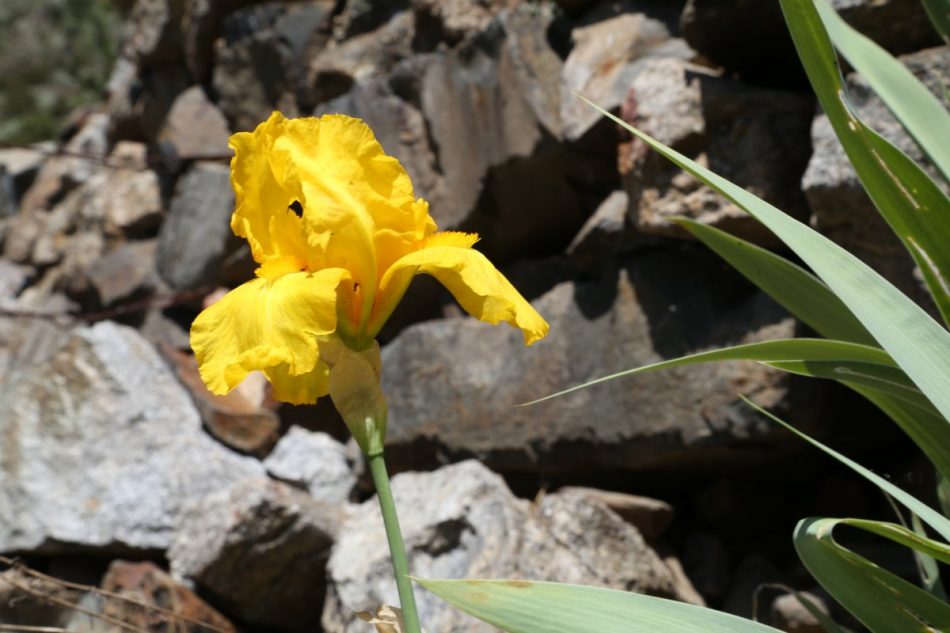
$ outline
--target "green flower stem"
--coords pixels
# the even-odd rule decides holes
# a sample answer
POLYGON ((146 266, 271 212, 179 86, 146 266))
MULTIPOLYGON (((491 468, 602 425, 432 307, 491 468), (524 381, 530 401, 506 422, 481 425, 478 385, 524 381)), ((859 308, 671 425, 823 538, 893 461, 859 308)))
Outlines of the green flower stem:
POLYGON ((408 564, 403 539, 391 490, 383 453, 379 453, 367 457, 376 489, 386 531, 402 613, 406 633, 421 633, 419 618, 411 583, 408 574, 408 564))

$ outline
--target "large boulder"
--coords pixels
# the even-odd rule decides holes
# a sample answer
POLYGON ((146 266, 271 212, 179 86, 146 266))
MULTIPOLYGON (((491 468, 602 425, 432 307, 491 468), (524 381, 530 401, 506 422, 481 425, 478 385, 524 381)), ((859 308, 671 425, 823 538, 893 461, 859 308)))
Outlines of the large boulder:
POLYGON ((347 512, 346 505, 316 501, 304 492, 282 483, 263 478, 255 478, 239 482, 193 502, 178 519, 175 536, 168 554, 173 575, 192 581, 243 621, 257 625, 297 631, 310 631, 319 622, 327 556, 347 512))
POLYGON ((5 476, 0 491, 0 551, 60 552, 65 551, 163 551, 171 544, 173 527, 188 503, 237 480, 264 473, 260 463, 222 448, 201 430, 201 420, 190 399, 156 352, 133 329, 108 322, 64 331, 39 320, 24 328, 16 321, 0 322, 1 347, 8 350, 0 367, 0 390, 7 414, 0 446, 0 466, 5 476))
MULTIPOLYGON (((629 87, 629 95, 621 113, 623 118, 646 133, 797 218, 805 219, 809 213, 799 185, 808 160, 808 133, 815 106, 810 96, 778 90, 759 88, 720 76, 708 70, 677 59, 650 60, 629 87)), ((743 210, 685 172, 638 139, 631 139, 622 148, 621 170, 631 202, 632 221, 642 232, 675 236, 689 235, 672 221, 672 217, 685 216, 756 241, 775 241, 770 232, 743 210)))
MULTIPOLYGON (((546 495, 537 506, 513 496, 501 478, 475 461, 466 461, 429 473, 404 473, 393 478, 392 487, 404 534, 411 573, 426 578, 514 578, 591 584, 679 599, 675 576, 635 529, 601 503, 574 492, 546 495)), ((366 625, 355 616, 358 611, 375 612, 380 605, 398 603, 382 520, 376 498, 357 507, 339 535, 328 565, 329 590, 322 624, 327 633, 353 633, 366 630, 366 625)), ((416 595, 423 625, 427 630, 489 632, 495 629, 458 611, 431 594, 419 591, 416 595)))
POLYGON ((780 444, 775 428, 739 400, 741 394, 792 415, 789 377, 752 362, 718 363, 675 369, 612 381, 533 406, 517 407, 523 403, 614 372, 721 346, 794 335, 794 324, 776 304, 741 280, 720 260, 703 250, 685 245, 628 259, 624 267, 603 279, 560 283, 533 304, 552 325, 548 337, 530 348, 524 348, 520 332, 506 326, 493 328, 470 319, 432 321, 412 326, 383 348, 383 386, 389 402, 388 453, 394 468, 430 465, 440 456, 475 456, 497 470, 573 474, 620 470, 695 469, 714 464, 764 458, 763 446, 780 444))

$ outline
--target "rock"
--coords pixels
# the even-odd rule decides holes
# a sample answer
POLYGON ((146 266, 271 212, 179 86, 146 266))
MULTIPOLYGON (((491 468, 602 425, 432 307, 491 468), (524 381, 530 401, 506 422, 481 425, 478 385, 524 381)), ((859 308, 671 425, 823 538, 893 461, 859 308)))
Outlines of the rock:
POLYGON ((140 237, 154 234, 164 216, 164 207, 158 175, 146 166, 146 146, 140 143, 121 141, 115 147, 108 157, 109 168, 94 174, 84 186, 82 216, 91 221, 104 223, 106 233, 114 237, 140 237))
MULTIPOLYGON (((682 35, 690 45, 714 63, 738 74, 742 79, 756 84, 807 89, 808 83, 799 61, 778 3, 751 0, 688 0, 681 16, 682 35)), ((911 0, 832 0, 832 4, 851 25, 894 53, 906 53, 939 44, 936 34, 927 17, 921 3, 911 0)))
POLYGON ((218 97, 218 106, 230 123, 230 128, 237 131, 252 130, 276 109, 288 116, 300 115, 297 93, 306 76, 306 53, 312 40, 328 28, 334 2, 324 1, 312 3, 287 3, 271 2, 237 11, 231 14, 224 20, 223 37, 217 41, 215 53, 216 60, 213 71, 213 88, 218 97))
POLYGON ((408 7, 410 0, 348 0, 340 13, 334 17, 332 28, 334 40, 338 42, 375 30, 390 20, 394 16, 408 7))
POLYGON ((210 392, 202 380, 198 371, 197 363, 192 355, 168 349, 166 355, 172 361, 179 379, 190 392, 198 408, 206 429, 217 439, 230 448, 260 456, 267 453, 274 445, 277 440, 280 422, 276 414, 262 405, 264 386, 256 384, 265 382, 263 376, 256 373, 248 378, 244 383, 254 383, 258 386, 257 393, 246 384, 240 385, 226 395, 217 395, 210 392))
POLYGON ((100 163, 108 154, 109 144, 107 134, 109 119, 105 114, 92 114, 85 122, 80 129, 65 145, 63 155, 54 156, 44 162, 32 185, 25 193, 21 203, 21 214, 42 209, 50 209, 69 192, 103 169, 100 163))
POLYGON ((215 42, 221 34, 223 22, 226 16, 238 10, 260 2, 260 0, 186 0, 181 26, 184 45, 185 63, 189 72, 197 83, 204 84, 210 81, 213 64, 215 42))
POLYGON ((347 502, 356 484, 356 476, 349 463, 345 446, 327 434, 309 431, 300 427, 294 426, 284 435, 264 462, 267 472, 273 477, 301 487, 307 490, 314 499, 327 502, 347 502))
POLYGON ((0 219, 14 215, 18 212, 20 200, 33 182, 40 168, 49 154, 56 149, 50 142, 33 147, 19 147, 0 149, 0 219))
POLYGON ((25 328, 13 321, 2 321, 2 347, 12 351, 7 365, 17 368, 0 387, 7 414, 6 431, 0 443, 0 464, 6 477, 0 491, 0 512, 7 518, 0 526, 0 551, 62 552, 67 551, 158 552, 170 546, 173 526, 188 503, 237 480, 264 473, 259 463, 224 449, 201 431, 201 421, 189 398, 154 350, 133 329, 108 322, 64 331, 44 322, 33 321, 25 328))
POLYGON ((183 50, 181 32, 181 22, 186 0, 135 0, 129 13, 124 21, 119 49, 120 56, 133 62, 140 68, 145 68, 171 64, 182 61, 183 50))
POLYGON ((595 275, 610 267, 612 261, 621 260, 637 251, 649 248, 659 248, 665 245, 664 238, 641 233, 633 227, 629 215, 630 198, 626 191, 616 190, 605 198, 581 228, 566 250, 572 263, 581 271, 595 275))
POLYGON ((584 496, 607 507, 638 530, 647 541, 653 541, 662 535, 673 519, 673 508, 668 504, 660 500, 642 496, 583 487, 566 487, 559 490, 562 495, 570 495, 576 497, 584 496))
MULTIPOLYGON (((800 184, 812 210, 811 225, 863 260, 921 305, 931 305, 931 300, 916 277, 909 254, 870 201, 825 115, 815 117, 811 132, 814 151, 800 184)), ((938 184, 942 180, 933 168, 927 165, 922 152, 861 77, 851 73, 846 83, 851 103, 862 120, 914 160, 925 165, 925 169, 938 184)), ((940 96, 950 77, 950 52, 944 46, 905 56, 900 59, 931 91, 940 96)))
MULTIPOLYGON (((676 598, 672 575, 635 529, 605 507, 583 496, 554 494, 545 496, 536 508, 513 496, 500 477, 474 461, 466 461, 429 473, 404 473, 393 478, 392 487, 404 534, 411 574, 429 578, 517 578, 593 584, 676 598)), ((374 611, 380 604, 395 604, 397 599, 382 522, 376 498, 359 505, 341 531, 328 564, 328 595, 322 623, 326 633, 365 631, 365 624, 356 618, 355 611, 374 611)), ((488 632, 494 628, 475 621, 430 594, 417 591, 421 619, 428 630, 488 632)))
POLYGON ((626 261, 624 268, 601 280, 560 283, 534 303, 551 325, 549 337, 530 348, 523 348, 520 332, 506 326, 493 328, 470 319, 432 321, 409 327, 383 349, 383 387, 390 405, 387 439, 389 461, 395 470, 432 464, 436 455, 475 456, 496 470, 589 475, 596 471, 704 468, 727 460, 732 464, 764 458, 762 446, 785 447, 776 429, 736 398, 744 393, 767 407, 780 406, 783 414, 794 416, 796 397, 810 398, 811 382, 790 393, 788 378, 754 363, 712 364, 669 370, 610 382, 529 407, 517 405, 614 372, 725 345, 794 335, 794 323, 770 300, 741 281, 714 254, 685 247, 650 253, 626 261))
POLYGON ((421 79, 421 104, 449 195, 432 212, 440 226, 478 232, 482 236, 481 248, 492 258, 503 261, 545 250, 566 246, 593 207, 586 207, 578 189, 598 186, 587 177, 598 172, 596 159, 591 161, 590 171, 578 170, 576 157, 554 139, 560 138, 560 61, 544 37, 550 19, 524 5, 499 15, 486 30, 451 53, 433 55, 421 79))
POLYGON ((451 46, 455 45, 484 30, 501 10, 514 8, 518 3, 512 0, 412 0, 412 7, 417 16, 421 31, 430 31, 426 33, 420 33, 416 40, 428 40, 421 47, 427 50, 434 48, 434 41, 444 42, 451 46))
MULTIPOLYGON (((808 162, 808 129, 813 113, 814 101, 804 95, 747 86, 676 59, 651 60, 632 83, 621 117, 656 139, 690 157, 797 218, 807 218, 807 206, 799 188, 801 176, 808 162)), ((633 204, 631 211, 636 226, 645 233, 686 237, 687 233, 670 220, 675 216, 685 216, 758 242, 775 242, 775 238, 753 218, 649 148, 637 138, 622 149, 621 173, 633 204)))
POLYGON ((218 279, 222 262, 241 245, 230 229, 229 220, 234 207, 234 195, 230 180, 230 171, 228 165, 209 162, 198 162, 178 181, 168 215, 160 230, 157 256, 157 266, 162 278, 175 290, 192 289, 215 283, 218 279))
POLYGON ((320 617, 327 555, 346 513, 345 506, 318 502, 305 493, 282 483, 256 477, 219 490, 190 506, 178 521, 175 536, 168 554, 173 575, 193 581, 227 611, 249 624, 300 631, 313 629, 320 617))
MULTIPOLYGON (((800 599, 795 594, 789 593, 776 598, 773 602, 770 610, 773 626, 788 633, 821 633, 825 630, 814 615, 804 607, 800 599)), ((813 593, 804 591, 800 593, 804 599, 808 600, 816 607, 827 615, 830 611, 825 599, 813 593)))
POLYGON ((186 70, 179 64, 169 64, 146 68, 142 68, 128 59, 121 57, 116 62, 107 85, 108 99, 106 109, 109 119, 109 138, 114 141, 123 140, 132 140, 151 144, 155 142, 169 111, 179 95, 191 86, 192 82, 186 70))
POLYGON ((75 611, 67 621, 66 628, 72 631, 111 631, 109 620, 127 623, 147 621, 151 630, 173 629, 185 633, 203 633, 210 630, 222 633, 233 633, 237 630, 227 619, 189 590, 178 584, 165 572, 151 562, 132 562, 117 560, 111 563, 101 583, 102 590, 109 593, 87 593, 79 604, 86 612, 75 611))
POLYGON ((614 17, 572 30, 573 48, 564 63, 562 74, 563 92, 561 110, 564 137, 569 141, 577 140, 603 119, 602 115, 574 95, 579 94, 607 110, 616 110, 624 100, 631 82, 643 69, 649 59, 672 57, 686 60, 694 54, 683 40, 671 37, 669 25, 643 13, 623 13, 614 17))
POLYGON ((89 288, 92 294, 90 303, 99 307, 106 307, 151 294, 159 283, 155 266, 155 254, 158 240, 149 240, 123 243, 90 266, 86 274, 89 288))
POLYGON ((16 304, 16 298, 28 283, 35 272, 31 267, 17 264, 4 259, 0 259, 0 309, 13 309, 16 304))
POLYGON ((199 86, 193 86, 180 94, 173 103, 158 135, 158 142, 177 159, 212 158, 217 157, 226 158, 230 156, 228 141, 230 133, 226 119, 220 111, 208 98, 204 90, 199 86))
POLYGON ((375 76, 385 76, 401 61, 411 56, 414 27, 413 14, 407 10, 397 14, 377 30, 356 36, 337 44, 331 43, 317 54, 309 63, 306 82, 309 92, 306 100, 314 105, 323 103, 344 94, 356 83, 363 83, 375 76))

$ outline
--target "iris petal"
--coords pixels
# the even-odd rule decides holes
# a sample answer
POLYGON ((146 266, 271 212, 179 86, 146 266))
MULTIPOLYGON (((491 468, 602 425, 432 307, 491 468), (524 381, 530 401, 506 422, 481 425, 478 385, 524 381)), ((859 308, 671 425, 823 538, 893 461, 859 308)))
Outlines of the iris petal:
POLYGON ((301 272, 286 274, 272 281, 262 278, 257 278, 234 289, 199 315, 191 327, 191 341, 203 379, 211 391, 218 394, 227 393, 245 378, 250 371, 264 370, 279 392, 305 393, 300 385, 279 384, 282 376, 300 377, 312 373, 310 391, 320 391, 320 371, 316 372, 319 356, 316 337, 335 332, 337 319, 336 306, 338 285, 349 274, 343 269, 326 269, 313 273, 301 272))
POLYGON ((549 325, 485 256, 470 247, 478 237, 459 233, 442 233, 434 235, 428 245, 397 260, 383 278, 380 290, 385 294, 389 285, 395 287, 406 284, 407 278, 419 273, 424 273, 434 276, 449 290, 464 309, 474 317, 491 324, 497 324, 503 321, 522 330, 525 344, 530 345, 547 335, 549 325))

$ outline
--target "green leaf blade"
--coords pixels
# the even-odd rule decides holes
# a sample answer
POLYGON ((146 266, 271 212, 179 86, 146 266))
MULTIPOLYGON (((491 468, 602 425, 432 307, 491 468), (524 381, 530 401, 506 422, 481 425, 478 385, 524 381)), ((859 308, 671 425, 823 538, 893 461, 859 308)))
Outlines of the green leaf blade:
POLYGON ((679 218, 676 222, 726 261, 801 321, 826 338, 877 346, 876 342, 863 326, 829 288, 812 274, 799 266, 765 249, 715 228, 686 218, 679 218))
POLYGON ((793 537, 796 550, 807 569, 834 598, 873 632, 912 631, 942 631, 950 629, 950 605, 838 544, 833 537, 833 531, 836 526, 844 524, 870 531, 904 545, 926 548, 930 552, 945 553, 945 546, 931 542, 925 543, 909 538, 914 533, 901 527, 879 522, 844 519, 810 518, 800 522, 793 537))
POLYGON ((439 580, 417 579, 418 583, 453 606, 509 633, 653 633, 660 631, 675 633, 776 633, 777 629, 732 615, 697 606, 649 596, 596 587, 555 583, 518 580, 439 580))

